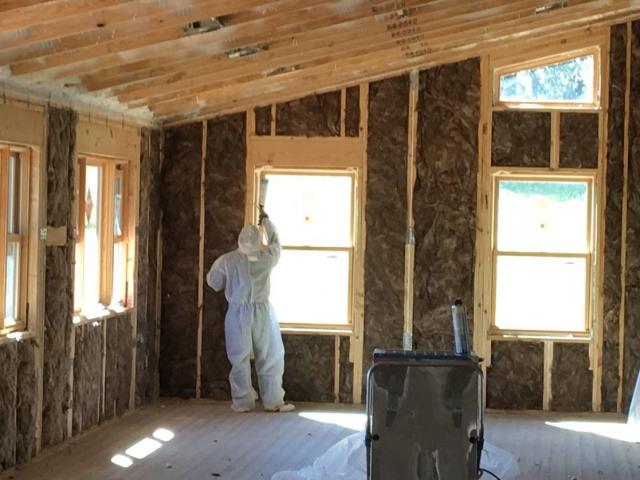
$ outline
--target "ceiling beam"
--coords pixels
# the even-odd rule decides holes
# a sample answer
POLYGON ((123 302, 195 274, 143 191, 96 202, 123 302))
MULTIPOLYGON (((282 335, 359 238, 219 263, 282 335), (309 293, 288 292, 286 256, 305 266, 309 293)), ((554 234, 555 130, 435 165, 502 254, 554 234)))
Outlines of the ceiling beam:
MULTIPOLYGON (((431 51, 425 50, 421 57, 427 59, 437 51, 444 52, 467 47, 471 44, 479 44, 485 42, 495 43, 513 38, 546 34, 569 27, 573 28, 616 15, 640 10, 640 6, 629 7, 627 2, 617 2, 625 5, 619 9, 611 8, 610 2, 600 1, 594 3, 607 5, 585 11, 585 4, 556 11, 534 18, 525 17, 498 23, 494 25, 488 24, 478 27, 465 29, 464 33, 456 32, 440 39, 441 46, 430 46, 431 51)), ((238 96, 245 90, 257 92, 268 91, 268 87, 277 82, 277 76, 227 85, 181 98, 177 98, 150 105, 151 109, 160 116, 168 115, 182 111, 195 111, 216 102, 220 97, 226 98, 238 96)), ((380 49, 353 59, 326 62, 286 74, 288 78, 296 78, 322 71, 327 75, 342 68, 348 69, 361 61, 382 62, 388 57, 392 59, 407 60, 408 65, 414 63, 415 57, 406 58, 395 45, 386 50, 380 49)))

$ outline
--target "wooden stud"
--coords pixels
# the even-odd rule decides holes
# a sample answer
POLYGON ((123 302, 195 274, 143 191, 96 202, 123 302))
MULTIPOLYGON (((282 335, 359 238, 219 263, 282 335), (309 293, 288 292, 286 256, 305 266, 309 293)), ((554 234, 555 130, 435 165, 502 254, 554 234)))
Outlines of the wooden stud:
MULTIPOLYGON (((136 402, 137 362, 137 330, 138 308, 136 297, 138 273, 138 257, 137 253, 139 216, 140 180, 140 152, 137 157, 130 160, 123 176, 123 190, 127 192, 126 199, 123 199, 123 213, 126 217, 124 234, 126 238, 126 256, 125 303, 130 309, 129 315, 131 327, 131 361, 132 367, 129 394, 129 409, 134 410, 136 402)), ((138 136, 140 139, 140 133, 138 129, 138 136)), ((112 185, 114 189, 114 180, 112 185)))
POLYGON ((410 73, 410 89, 408 101, 408 136, 406 190, 407 206, 406 219, 407 227, 405 243, 404 288, 404 326, 402 343, 405 350, 413 350, 413 320, 414 286, 415 242, 413 207, 413 195, 416 178, 416 159, 419 98, 419 72, 415 70, 410 73))
MULTIPOLYGON (((608 81, 609 75, 609 63, 610 31, 608 31, 603 41, 601 52, 601 73, 602 77, 601 86, 601 101, 603 106, 599 114, 599 155, 597 184, 598 188, 598 194, 596 198, 596 216, 595 223, 597 227, 592 248, 594 252, 594 258, 604 259, 605 237, 606 187, 607 169, 607 141, 608 137, 607 126, 608 122, 607 115, 609 103, 608 81)), ((593 289, 596 293, 592 307, 593 336, 589 351, 591 367, 593 374, 592 405, 593 411, 598 412, 602 411, 602 378, 604 338, 603 332, 604 312, 603 292, 604 278, 604 261, 599 261, 596 266, 596 276, 593 289)))
POLYGON ((545 341, 544 344, 543 377, 543 410, 548 412, 551 408, 552 396, 552 379, 554 348, 554 343, 551 341, 545 341))
POLYGON ((551 170, 556 170, 560 168, 560 112, 556 111, 551 111, 551 124, 550 147, 551 148, 550 155, 550 166, 551 170))
POLYGON ((358 229, 356 254, 354 272, 353 330, 350 345, 350 357, 353 361, 353 402, 357 404, 362 403, 362 398, 364 347, 364 263, 366 248, 366 225, 364 215, 366 204, 367 166, 368 110, 369 83, 360 84, 359 102, 360 114, 359 139, 361 143, 361 155, 363 166, 359 169, 358 184, 358 207, 356 211, 358 229))
POLYGON ((632 27, 631 22, 627 22, 626 27, 627 32, 626 45, 626 64, 625 97, 624 131, 623 144, 624 151, 623 162, 623 189, 622 210, 621 233, 621 282, 620 286, 621 290, 621 302, 619 314, 619 354, 618 369, 619 381, 617 393, 617 411, 622 413, 624 368, 626 303, 627 238, 628 208, 628 188, 629 154, 630 143, 629 136, 629 132, 631 101, 631 73, 632 51, 632 27))
POLYGON ((271 136, 274 137, 277 135, 276 124, 276 116, 278 113, 278 107, 275 103, 271 103, 271 136))
MULTIPOLYGON (((8 197, 8 169, 9 153, 8 149, 0 149, 0 203, 4 205, 8 197)), ((7 208, 0 208, 0 258, 5 259, 7 254, 7 226, 8 212, 7 208)), ((0 266, 0 332, 4 327, 5 292, 6 284, 6 263, 4 260, 0 266)))
POLYGON ((334 402, 339 404, 340 398, 340 373, 341 369, 340 364, 340 341, 341 337, 336 334, 334 344, 334 384, 334 402))
POLYGON ((202 353, 202 339, 203 327, 204 305, 204 258, 205 224, 205 170, 207 147, 207 138, 208 130, 207 121, 202 121, 202 138, 201 151, 200 206, 199 237, 199 259, 198 282, 198 293, 197 295, 198 309, 197 344, 196 365, 196 383, 195 387, 197 399, 201 398, 202 353))
POLYGON ((49 107, 45 106, 43 113, 43 140, 38 158, 39 164, 37 183, 38 199, 38 205, 36 214, 38 235, 37 240, 38 246, 37 250, 38 266, 37 272, 36 303, 34 307, 36 346, 34 354, 36 371, 36 394, 35 417, 35 456, 39 453, 42 447, 42 427, 44 384, 43 371, 44 367, 45 293, 46 267, 46 254, 45 241, 39 238, 39 229, 47 227, 47 212, 48 196, 47 187, 48 171, 47 167, 48 157, 49 107))
POLYGON ((342 87, 340 91, 340 136, 345 138, 346 132, 346 88, 342 87))

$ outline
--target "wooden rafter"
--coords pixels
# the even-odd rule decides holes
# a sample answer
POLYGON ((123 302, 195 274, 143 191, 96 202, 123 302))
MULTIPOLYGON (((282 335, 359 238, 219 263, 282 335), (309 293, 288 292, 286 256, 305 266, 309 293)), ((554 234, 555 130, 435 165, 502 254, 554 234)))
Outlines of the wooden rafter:
POLYGON ((137 112, 148 108, 159 121, 179 122, 276 102, 442 63, 467 58, 510 46, 518 48, 535 38, 577 35, 583 37, 596 27, 640 16, 640 3, 636 0, 565 0, 559 8, 547 8, 548 0, 295 0, 66 0, 0 1, 0 76, 26 86, 94 99, 137 112), (218 23, 208 31, 196 33, 184 30, 189 23, 213 19, 218 23))

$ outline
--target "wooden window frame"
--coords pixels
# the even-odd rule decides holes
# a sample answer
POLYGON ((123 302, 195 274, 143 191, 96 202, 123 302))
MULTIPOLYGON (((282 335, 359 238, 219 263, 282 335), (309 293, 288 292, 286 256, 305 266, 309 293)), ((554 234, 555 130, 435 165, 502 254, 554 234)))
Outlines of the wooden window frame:
POLYGON ((30 290, 36 291, 36 285, 29 286, 29 276, 38 253, 32 249, 37 247, 37 243, 32 242, 30 236, 37 235, 32 227, 32 214, 37 216, 37 212, 32 212, 33 208, 38 208, 38 193, 32 191, 33 187, 31 171, 32 163, 37 160, 30 148, 11 145, 0 145, 0 337, 16 332, 25 331, 29 328, 29 306, 34 294, 30 290), (9 243, 18 243, 18 288, 17 295, 18 315, 13 325, 5 326, 6 266, 7 251, 9 243), (8 164, 12 155, 20 155, 20 165, 18 216, 19 233, 9 233, 7 228, 8 216, 7 196, 8 192, 8 164))
POLYGON ((511 109, 534 110, 538 109, 555 110, 598 110, 601 106, 601 64, 602 58, 600 45, 596 45, 574 50, 553 54, 526 61, 498 66, 493 69, 493 106, 511 109), (584 56, 593 56, 594 62, 593 95, 591 102, 576 102, 543 100, 539 101, 524 100, 520 101, 500 101, 500 81, 503 76, 523 70, 533 69, 564 62, 584 56))
POLYGON ((258 216, 258 207, 257 202, 260 197, 260 190, 261 180, 267 175, 309 175, 347 177, 351 179, 351 200, 350 207, 351 211, 350 226, 350 247, 320 246, 290 246, 282 245, 282 250, 303 251, 340 251, 349 253, 349 285, 347 313, 348 322, 343 324, 337 323, 280 322, 280 326, 283 331, 324 333, 331 332, 343 332, 347 333, 353 331, 354 318, 355 285, 357 246, 357 226, 358 214, 357 205, 358 173, 356 168, 330 169, 308 168, 274 167, 257 167, 254 172, 255 179, 254 183, 255 189, 252 200, 253 210, 253 223, 257 222, 258 216))
POLYGON ((129 278, 129 270, 128 266, 130 242, 132 238, 128 222, 131 214, 128 201, 130 176, 128 162, 117 159, 85 155, 78 157, 77 163, 78 179, 76 202, 76 226, 74 296, 74 313, 78 324, 83 318, 90 318, 107 315, 113 310, 117 312, 130 308, 131 299, 128 294, 129 278), (100 268, 98 281, 99 301, 95 310, 86 311, 82 293, 79 303, 75 304, 76 288, 84 288, 84 251, 84 207, 85 203, 86 171, 87 166, 101 167, 100 188, 100 211, 99 220, 100 268), (123 263, 124 299, 118 304, 113 303, 114 248, 117 242, 125 244, 123 263), (122 235, 115 237, 113 225, 115 206, 115 180, 118 176, 122 178, 122 221, 121 225, 122 235))
POLYGON ((549 171, 521 168, 507 171, 498 167, 492 167, 491 178, 492 203, 491 238, 491 308, 489 337, 495 339, 518 337, 522 338, 573 339, 586 341, 592 339, 594 327, 594 309, 596 268, 595 240, 596 236, 595 227, 596 200, 597 194, 596 189, 598 185, 597 170, 585 169, 579 172, 568 172, 549 171), (586 267, 585 277, 585 323, 584 330, 575 331, 565 330, 507 329, 499 329, 495 323, 497 283, 497 258, 501 256, 518 256, 564 258, 571 257, 584 258, 586 267), (547 252, 522 252, 498 251, 497 246, 499 195, 499 182, 511 180, 517 181, 566 182, 584 182, 587 186, 587 210, 586 253, 547 252))

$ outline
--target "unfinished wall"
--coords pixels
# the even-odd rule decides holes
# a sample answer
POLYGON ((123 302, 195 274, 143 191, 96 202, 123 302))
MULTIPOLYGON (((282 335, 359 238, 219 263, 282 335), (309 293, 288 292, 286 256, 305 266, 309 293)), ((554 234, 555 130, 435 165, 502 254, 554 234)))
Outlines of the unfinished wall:
POLYGON ((50 108, 48 116, 47 161, 48 178, 47 183, 47 225, 54 228, 67 227, 67 243, 63 246, 47 246, 46 255, 45 298, 44 379, 42 435, 43 446, 54 445, 67 438, 66 419, 71 400, 68 382, 70 371, 69 353, 71 348, 71 335, 73 308, 73 271, 72 266, 74 249, 73 218, 75 141, 77 114, 70 110, 50 108))
POLYGON ((18 343, 17 348, 17 383, 16 406, 16 463, 23 463, 35 456, 36 444, 36 419, 37 385, 35 351, 35 344, 32 339, 18 343))
POLYGON ((323 137, 340 135, 340 91, 308 96, 303 98, 284 103, 276 104, 276 135, 307 136, 318 136, 323 137))
POLYGON ((506 342, 498 341, 492 343, 491 368, 487 370, 487 379, 486 404, 488 408, 502 409, 541 410, 543 405, 543 344, 539 342, 506 342))
MULTIPOLYGON (((236 114, 209 121, 207 128, 205 174, 205 192, 204 273, 206 274, 216 258, 229 251, 237 248, 237 236, 244 224, 245 184, 246 180, 245 165, 246 147, 245 114, 236 114)), ((227 308, 224 292, 216 293, 204 283, 204 309, 202 343, 202 395, 221 400, 230 398, 228 379, 230 367, 225 350, 224 321, 227 308)))
POLYGON ((359 99, 360 90, 358 86, 346 88, 345 111, 345 134, 349 137, 359 137, 360 110, 359 99))
POLYGON ((550 167, 550 112, 504 111, 498 111, 493 113, 492 128, 492 150, 491 161, 493 166, 516 166, 539 167, 550 167))
POLYGON ((196 383, 196 342, 198 318, 198 281, 200 194, 200 180, 202 149, 202 122, 167 129, 165 133, 162 173, 163 251, 161 321, 162 328, 159 369, 160 373, 160 394, 167 396, 194 396, 196 383))
POLYGON ((604 247, 603 318, 603 371, 602 396, 603 408, 607 411, 615 411, 617 407, 618 389, 620 379, 618 370, 619 364, 619 349, 620 307, 622 299, 621 288, 621 246, 622 204, 624 176, 623 166, 624 160, 624 133, 626 68, 626 24, 612 27, 609 73, 609 103, 607 123, 608 130, 606 188, 605 240, 604 247))
POLYGON ((160 173, 163 137, 161 130, 142 128, 141 135, 139 210, 139 222, 137 244, 137 254, 138 262, 136 298, 137 316, 136 391, 136 406, 155 400, 158 394, 158 350, 156 345, 159 317, 157 310, 158 248, 158 234, 160 222, 160 173))
POLYGON ((271 105, 264 107, 259 107, 255 108, 255 129, 256 135, 271 135, 272 115, 271 105))
POLYGON ((14 465, 16 461, 16 437, 17 433, 16 428, 16 392, 18 364, 16 343, 0 346, 0 470, 8 468, 14 465))
POLYGON ((334 336, 326 336, 292 335, 288 334, 283 337, 285 352, 285 370, 283 382, 287 400, 296 401, 330 402, 334 400, 333 390, 334 380, 334 336))
POLYGON ((636 21, 632 25, 630 109, 629 124, 629 135, 628 192, 627 199, 628 203, 626 237, 627 244, 626 259, 626 298, 624 328, 624 355, 622 401, 623 410, 628 411, 629 406, 635 382, 640 370, 640 22, 636 21))
POLYGON ((75 328, 75 352, 73 368, 74 376, 73 394, 74 398, 73 407, 73 435, 85 430, 98 423, 100 419, 100 410, 102 383, 101 384, 102 371, 103 329, 99 322, 97 325, 87 324, 75 328))
POLYGON ((369 105, 367 151, 367 192, 365 217, 366 223, 365 275, 364 372, 369 368, 374 348, 398 348, 402 345, 404 292, 404 245, 405 241, 407 197, 406 176, 409 92, 410 86, 409 76, 407 75, 372 83, 369 89, 369 105))
POLYGON ((559 164, 561 168, 590 168, 595 169, 598 167, 599 145, 599 116, 597 112, 587 113, 564 112, 560 114, 560 153, 559 164))
POLYGON ((555 411, 587 412, 592 410, 592 400, 593 378, 590 368, 589 345, 581 343, 554 343, 554 349, 552 375, 552 388, 551 409, 555 411))
POLYGON ((476 193, 476 177, 478 157, 478 128, 480 117, 480 64, 478 59, 432 68, 420 73, 420 87, 417 156, 417 178, 414 193, 414 211, 416 246, 415 253, 414 342, 421 350, 451 350, 453 346, 450 305, 458 298, 466 304, 471 325, 473 308, 476 193))

